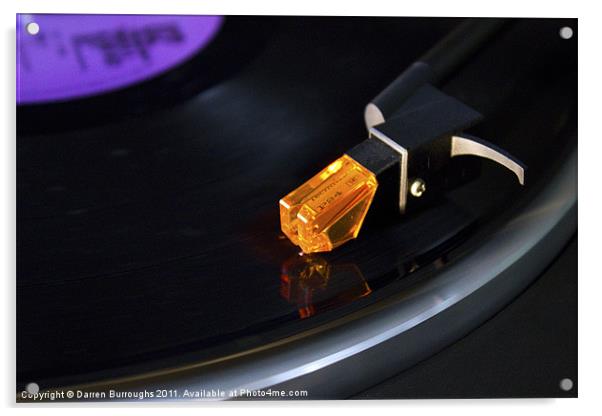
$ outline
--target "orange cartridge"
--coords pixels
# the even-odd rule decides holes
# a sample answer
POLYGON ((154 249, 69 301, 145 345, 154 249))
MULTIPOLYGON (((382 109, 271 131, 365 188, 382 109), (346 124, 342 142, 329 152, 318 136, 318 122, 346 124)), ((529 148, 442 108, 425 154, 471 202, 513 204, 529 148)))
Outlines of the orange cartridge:
POLYGON ((481 114, 457 100, 427 84, 417 88, 398 110, 382 123, 369 127, 369 137, 331 163, 306 182, 279 200, 281 231, 305 253, 330 251, 357 237, 371 206, 381 187, 381 178, 393 178, 396 198, 384 203, 395 204, 398 212, 402 214, 410 210, 422 207, 435 197, 475 177, 467 166, 450 162, 453 157, 471 155, 493 160, 514 172, 520 183, 524 184, 524 166, 494 145, 462 132, 481 120, 481 114))

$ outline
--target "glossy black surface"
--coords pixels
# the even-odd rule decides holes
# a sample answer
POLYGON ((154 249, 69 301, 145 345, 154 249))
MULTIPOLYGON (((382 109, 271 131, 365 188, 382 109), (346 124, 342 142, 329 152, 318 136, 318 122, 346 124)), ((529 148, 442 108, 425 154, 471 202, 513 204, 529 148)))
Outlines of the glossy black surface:
MULTIPOLYGON (((332 304, 307 319, 300 319, 298 304, 282 296, 282 266, 298 252, 279 232, 277 200, 364 137, 363 105, 457 22, 442 19, 262 18, 263 24, 274 24, 273 33, 256 57, 231 78, 178 105, 89 128, 34 135, 19 134, 17 145, 18 252, 17 256, 18 380, 88 380, 94 370, 117 374, 119 367, 138 363, 152 367, 152 361, 202 350, 209 357, 243 349, 314 326, 411 285, 413 272, 421 265, 435 270, 445 266, 445 254, 499 212, 519 202, 540 186, 571 144, 575 123, 576 39, 565 41, 557 35, 565 20, 516 21, 455 76, 445 82, 445 91, 484 113, 488 119, 472 131, 520 157, 529 165, 527 188, 521 191, 510 174, 486 162, 482 178, 426 211, 400 220, 372 214, 358 240, 319 258, 333 266, 355 264, 371 292, 357 300, 332 304)), ((341 293, 335 287, 328 288, 334 298, 341 293)))

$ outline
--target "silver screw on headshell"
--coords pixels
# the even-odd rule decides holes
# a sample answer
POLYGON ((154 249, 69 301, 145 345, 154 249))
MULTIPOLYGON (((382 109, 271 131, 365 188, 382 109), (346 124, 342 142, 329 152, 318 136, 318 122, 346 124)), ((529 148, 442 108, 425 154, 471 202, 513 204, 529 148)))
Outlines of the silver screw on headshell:
POLYGON ((426 184, 424 180, 420 178, 417 178, 411 183, 410 188, 410 192, 412 196, 417 197, 417 198, 422 196, 426 190, 426 184))

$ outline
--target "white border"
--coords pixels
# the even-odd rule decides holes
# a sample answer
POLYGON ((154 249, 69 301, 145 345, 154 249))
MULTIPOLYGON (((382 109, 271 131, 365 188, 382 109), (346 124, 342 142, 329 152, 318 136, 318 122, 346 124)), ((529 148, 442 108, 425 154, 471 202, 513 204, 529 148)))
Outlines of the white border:
MULTIPOLYGON (((14 405, 15 303, 15 116, 14 106, 15 88, 14 36, 15 14, 19 12, 50 12, 184 14, 257 14, 446 16, 575 17, 579 18, 579 163, 580 191, 579 221, 587 226, 580 227, 579 242, 579 316, 579 400, 483 400, 379 402, 320 402, 302 403, 272 403, 182 404, 176 410, 197 415, 201 412, 225 411, 298 414, 318 411, 323 407, 337 406, 346 412, 366 414, 370 407, 377 406, 381 412, 411 411, 454 415, 487 414, 491 416, 518 411, 549 415, 577 412, 587 414, 599 407, 600 350, 600 319, 599 300, 602 289, 601 266, 596 259, 600 256, 601 176, 598 170, 602 153, 602 135, 598 121, 601 117, 600 90, 601 67, 600 62, 601 16, 595 2, 560 1, 530 2, 523 0, 506 0, 502 2, 491 2, 463 0, 445 1, 413 1, 371 0, 367 2, 308 0, 292 2, 270 0, 206 1, 176 0, 153 1, 118 0, 76 1, 62 0, 3 0, 0 4, 3 29, 2 79, 1 124, 5 133, 2 142, 2 197, 3 239, 0 253, 5 270, 3 278, 4 285, 2 357, 4 361, 0 390, 3 404, 11 414, 16 410, 14 405)), ((21 415, 37 410, 47 414, 82 413, 72 404, 46 407, 24 405, 18 410, 21 415)), ((165 414, 167 405, 150 405, 134 404, 125 406, 135 414, 165 414)), ((119 407, 124 405, 106 404, 86 407, 88 412, 106 414, 104 407, 119 407)))

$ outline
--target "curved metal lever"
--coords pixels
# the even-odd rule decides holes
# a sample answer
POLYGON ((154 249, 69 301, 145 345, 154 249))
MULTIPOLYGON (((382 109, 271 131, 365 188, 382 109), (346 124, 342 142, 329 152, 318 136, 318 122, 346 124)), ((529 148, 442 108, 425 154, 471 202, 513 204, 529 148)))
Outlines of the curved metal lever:
POLYGON ((495 146, 480 139, 457 136, 452 136, 451 141, 451 157, 466 155, 470 155, 477 156, 491 160, 505 167, 514 173, 517 177, 520 184, 524 186, 525 176, 525 168, 521 163, 510 156, 497 150, 495 146))

